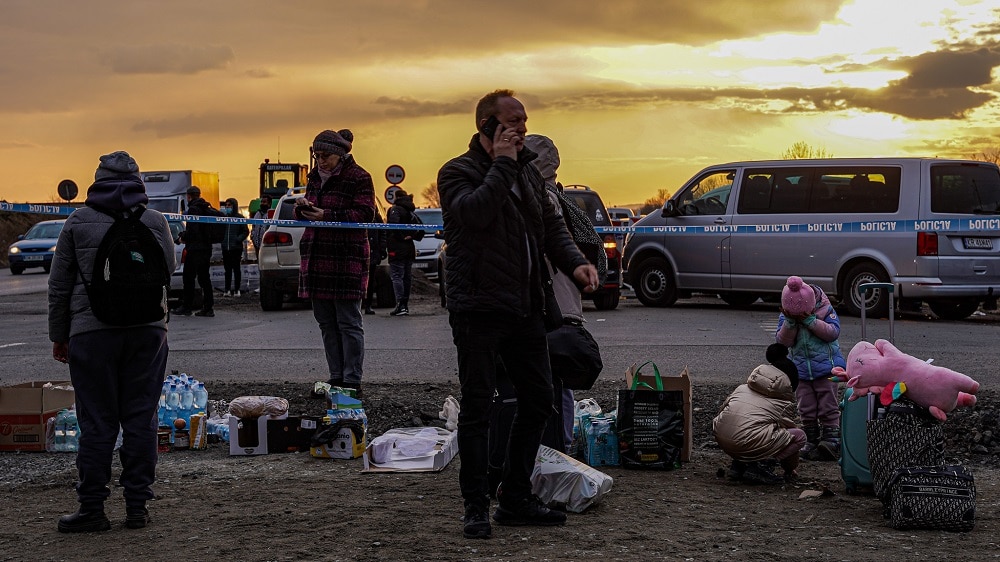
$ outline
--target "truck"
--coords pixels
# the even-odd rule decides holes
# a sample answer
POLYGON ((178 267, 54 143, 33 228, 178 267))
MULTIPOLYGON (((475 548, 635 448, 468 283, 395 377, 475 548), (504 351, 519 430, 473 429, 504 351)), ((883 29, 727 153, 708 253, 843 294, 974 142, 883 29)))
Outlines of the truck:
POLYGON ((183 214, 187 209, 186 193, 188 188, 196 185, 201 191, 201 197, 214 207, 218 208, 221 202, 219 192, 219 176, 217 172, 206 172, 190 170, 171 170, 167 171, 149 171, 141 173, 142 179, 146 187, 146 192, 149 198, 148 208, 165 213, 183 214))

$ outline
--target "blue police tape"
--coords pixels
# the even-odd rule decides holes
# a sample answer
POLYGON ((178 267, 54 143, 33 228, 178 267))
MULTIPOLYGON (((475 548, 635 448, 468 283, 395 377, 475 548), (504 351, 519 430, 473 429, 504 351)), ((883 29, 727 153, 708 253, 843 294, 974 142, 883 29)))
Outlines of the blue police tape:
MULTIPOLYGON (((891 221, 824 222, 809 223, 725 225, 673 226, 646 226, 594 227, 600 233, 624 234, 637 233, 666 234, 787 234, 848 233, 935 232, 1000 232, 1000 218, 988 218, 891 221)), ((308 221, 199 216, 164 213, 167 219, 173 221, 259 225, 277 225, 285 227, 340 228, 354 229, 413 230, 415 225, 371 223, 351 223, 327 221, 308 221)), ((20 204, 0 202, 0 211, 69 216, 77 207, 54 205, 20 204)), ((443 229, 442 225, 424 224, 421 228, 438 230, 443 229)))

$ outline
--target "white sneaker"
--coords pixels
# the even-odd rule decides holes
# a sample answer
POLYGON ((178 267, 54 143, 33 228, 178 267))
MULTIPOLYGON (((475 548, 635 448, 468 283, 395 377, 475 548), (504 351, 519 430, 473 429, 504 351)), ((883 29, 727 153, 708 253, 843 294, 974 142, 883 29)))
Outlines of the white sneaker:
POLYGON ((237 290, 233 294, 233 296, 237 297, 241 297, 241 292, 237 290))
POLYGON ((232 297, 233 295, 231 291, 224 291, 222 296, 225 297, 232 297))

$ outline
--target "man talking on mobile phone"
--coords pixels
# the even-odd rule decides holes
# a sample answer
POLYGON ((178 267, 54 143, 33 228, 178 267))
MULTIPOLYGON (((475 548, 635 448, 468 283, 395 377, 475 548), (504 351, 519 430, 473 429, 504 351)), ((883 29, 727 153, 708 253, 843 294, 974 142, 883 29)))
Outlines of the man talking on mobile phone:
POLYGON ((544 256, 588 293, 598 285, 598 273, 577 248, 545 190, 544 180, 531 162, 537 155, 524 146, 527 116, 524 107, 511 90, 495 90, 478 101, 475 116, 478 133, 472 137, 468 151, 445 164, 437 174, 448 255, 446 269, 449 318, 457 350, 461 391, 458 437, 461 465, 459 479, 465 508, 464 531, 465 538, 488 538, 493 534, 489 518, 488 452, 489 416, 494 393, 498 360, 503 364, 516 390, 517 408, 511 428, 501 484, 496 492, 498 506, 492 519, 502 525, 563 525, 566 514, 546 508, 531 492, 530 478, 545 424, 553 408, 553 389, 544 322, 544 256))

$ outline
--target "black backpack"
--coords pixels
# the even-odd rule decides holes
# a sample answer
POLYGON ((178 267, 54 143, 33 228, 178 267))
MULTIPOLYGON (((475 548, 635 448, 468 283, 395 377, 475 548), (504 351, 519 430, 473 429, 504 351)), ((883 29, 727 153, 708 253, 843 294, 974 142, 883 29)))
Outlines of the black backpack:
POLYGON ((168 269, 162 248, 149 228, 140 219, 146 207, 140 206, 136 212, 127 217, 118 212, 104 209, 97 209, 115 218, 114 222, 105 234, 97 250, 91 281, 86 287, 94 317, 105 323, 116 326, 126 326, 149 323, 161 320, 165 317, 168 309, 167 302, 171 273, 168 269))

